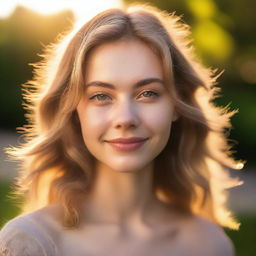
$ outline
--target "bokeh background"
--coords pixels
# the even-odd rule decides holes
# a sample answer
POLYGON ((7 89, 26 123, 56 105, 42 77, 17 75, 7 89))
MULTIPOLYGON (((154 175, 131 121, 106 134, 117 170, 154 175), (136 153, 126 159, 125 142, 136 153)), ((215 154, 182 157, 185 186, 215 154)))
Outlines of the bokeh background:
MULTIPOLYGON (((256 135, 256 19, 255 11, 256 7, 256 0, 152 0, 135 2, 150 3, 162 9, 182 16, 182 20, 191 26, 192 37, 197 54, 204 65, 217 69, 224 72, 218 81, 218 86, 222 88, 221 98, 216 99, 216 104, 223 106, 229 105, 231 110, 238 109, 238 113, 232 118, 233 128, 230 132, 229 138, 234 150, 234 158, 246 160, 245 168, 241 171, 231 170, 231 175, 245 181, 242 186, 230 189, 230 206, 241 223, 240 231, 225 230, 235 245, 237 256, 251 256, 256 255, 256 161, 255 155, 256 135)), ((19 209, 9 197, 11 186, 17 174, 17 164, 8 161, 3 149, 10 145, 17 145, 19 138, 16 129, 26 123, 22 106, 22 89, 21 84, 32 78, 32 67, 29 63, 34 63, 40 60, 40 55, 44 46, 56 40, 58 34, 71 28, 73 21, 91 17, 99 11, 111 7, 117 7, 123 4, 134 2, 130 0, 123 1, 113 0, 96 0, 92 1, 72 0, 39 1, 35 0, 0 0, 0 7, 0 141, 1 152, 0 167, 0 227, 7 221, 19 213, 19 209)))

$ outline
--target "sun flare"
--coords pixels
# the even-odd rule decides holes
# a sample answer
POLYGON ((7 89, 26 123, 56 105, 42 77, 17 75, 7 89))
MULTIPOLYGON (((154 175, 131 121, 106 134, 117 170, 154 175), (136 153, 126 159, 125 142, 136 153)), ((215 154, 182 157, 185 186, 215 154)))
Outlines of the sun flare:
POLYGON ((65 10, 72 10, 77 20, 82 19, 89 16, 94 16, 98 12, 105 9, 113 7, 118 7, 122 6, 122 0, 95 0, 91 1, 85 0, 43 0, 45 1, 37 0, 8 0, 0 2, 0 18, 5 18, 9 16, 17 6, 23 6, 43 15, 49 15, 65 10))

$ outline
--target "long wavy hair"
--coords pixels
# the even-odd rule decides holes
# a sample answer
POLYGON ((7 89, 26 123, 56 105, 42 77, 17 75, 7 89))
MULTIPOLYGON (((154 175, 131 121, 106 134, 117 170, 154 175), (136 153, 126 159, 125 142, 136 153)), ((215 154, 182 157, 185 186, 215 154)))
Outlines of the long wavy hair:
POLYGON ((34 77, 24 85, 24 94, 26 114, 28 124, 20 128, 24 134, 25 141, 17 147, 8 149, 8 153, 21 163, 19 176, 16 183, 16 191, 24 196, 25 200, 23 207, 23 211, 31 211, 50 204, 60 204, 63 208, 63 226, 75 228, 79 226, 81 211, 79 207, 79 201, 84 199, 89 192, 95 178, 94 173, 94 166, 95 160, 86 147, 83 140, 76 108, 84 90, 84 82, 88 57, 96 47, 107 42, 126 39, 133 39, 140 40, 148 45, 161 59, 164 72, 165 84, 170 93, 176 111, 179 117, 173 124, 171 135, 166 147, 155 160, 154 179, 153 185, 155 192, 162 201, 175 205, 178 210, 188 213, 206 217, 220 225, 236 229, 239 226, 226 206, 226 189, 239 183, 229 177, 229 168, 238 169, 239 163, 234 161, 231 155, 231 149, 227 139, 227 133, 231 126, 229 120, 234 113, 225 108, 217 107, 212 100, 217 96, 219 89, 215 87, 217 75, 215 71, 204 67, 200 63, 194 56, 190 38, 189 27, 181 22, 179 17, 159 10, 154 7, 146 5, 137 5, 122 9, 110 9, 100 13, 80 27, 60 37, 57 43, 49 45, 45 50, 42 61, 34 65, 34 77))

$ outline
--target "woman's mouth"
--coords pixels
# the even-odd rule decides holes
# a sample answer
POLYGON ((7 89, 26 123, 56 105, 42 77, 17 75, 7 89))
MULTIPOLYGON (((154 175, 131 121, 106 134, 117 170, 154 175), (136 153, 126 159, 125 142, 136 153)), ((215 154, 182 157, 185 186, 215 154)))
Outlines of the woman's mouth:
POLYGON ((125 151, 127 152, 136 150, 142 146, 148 139, 149 138, 132 137, 130 138, 120 138, 112 140, 106 141, 111 146, 115 149, 119 151, 125 151))

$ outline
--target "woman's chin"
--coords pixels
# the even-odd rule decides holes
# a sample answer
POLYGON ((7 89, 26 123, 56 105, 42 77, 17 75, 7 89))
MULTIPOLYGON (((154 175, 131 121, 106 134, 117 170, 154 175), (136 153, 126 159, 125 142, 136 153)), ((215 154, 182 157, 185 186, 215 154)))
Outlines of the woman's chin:
POLYGON ((129 173, 127 172, 134 173, 139 172, 147 168, 149 168, 150 164, 145 164, 139 163, 141 164, 135 163, 124 163, 120 165, 111 166, 113 167, 110 168, 117 172, 124 173, 129 173))

